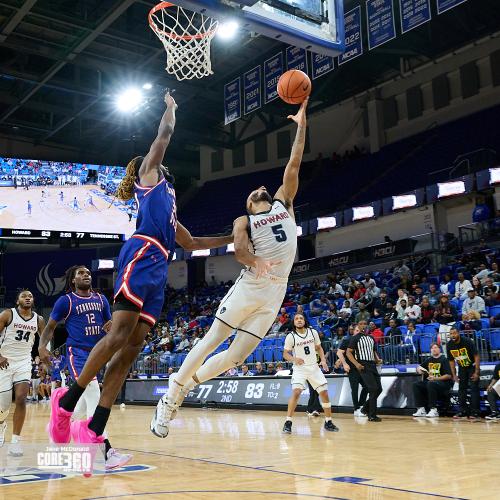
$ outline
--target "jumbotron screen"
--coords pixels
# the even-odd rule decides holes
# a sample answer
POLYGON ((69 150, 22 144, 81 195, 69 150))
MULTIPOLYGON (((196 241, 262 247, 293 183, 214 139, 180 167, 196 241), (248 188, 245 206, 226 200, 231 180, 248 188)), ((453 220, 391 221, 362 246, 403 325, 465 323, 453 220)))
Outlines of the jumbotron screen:
POLYGON ((10 158, 0 157, 0 231, 2 236, 22 237, 33 235, 71 237, 94 239, 118 239, 117 235, 131 236, 135 228, 136 210, 134 201, 124 203, 115 198, 116 190, 125 173, 124 167, 114 166, 10 158))

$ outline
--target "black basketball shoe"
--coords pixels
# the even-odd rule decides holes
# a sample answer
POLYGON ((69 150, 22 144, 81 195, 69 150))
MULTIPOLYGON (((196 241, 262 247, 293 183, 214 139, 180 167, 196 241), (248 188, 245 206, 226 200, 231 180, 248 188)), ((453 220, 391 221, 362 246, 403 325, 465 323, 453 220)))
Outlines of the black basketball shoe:
POLYGON ((288 420, 286 420, 284 425, 283 428, 283 433, 291 434, 292 430, 292 421, 288 420))
POLYGON ((339 430, 339 428, 333 424, 334 423, 330 420, 331 421, 325 421, 324 425, 324 429, 327 431, 334 432, 338 432, 339 430))

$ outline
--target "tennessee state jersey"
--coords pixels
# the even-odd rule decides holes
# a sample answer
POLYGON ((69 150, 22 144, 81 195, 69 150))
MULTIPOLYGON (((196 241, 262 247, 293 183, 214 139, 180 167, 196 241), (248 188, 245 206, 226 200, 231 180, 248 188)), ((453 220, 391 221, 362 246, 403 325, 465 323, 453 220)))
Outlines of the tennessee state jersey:
POLYGON ((111 315, 109 303, 105 296, 98 293, 94 292, 88 297, 83 297, 73 292, 60 297, 55 304, 50 317, 57 322, 64 321, 68 335, 67 342, 67 347, 75 347, 84 348, 91 350, 95 345, 105 334, 102 328, 106 322, 111 319, 111 315))
POLYGON ((281 278, 288 278, 290 272, 294 262, 297 248, 297 227, 294 219, 289 213, 283 203, 278 200, 274 200, 270 210, 248 216, 249 222, 249 230, 251 242, 252 250, 254 254, 266 260, 281 262, 273 267, 270 274, 274 275, 281 278))
POLYGON ((177 222, 175 188, 163 178, 154 187, 143 187, 135 183, 134 195, 138 208, 135 234, 148 236, 157 239, 168 251, 171 256, 175 250, 175 237, 177 222))
POLYGON ((321 345, 320 339, 317 331, 311 328, 307 328, 305 333, 302 335, 295 331, 291 332, 286 336, 284 348, 288 351, 293 351, 296 358, 300 358, 304 360, 304 365, 316 365, 317 363, 316 346, 321 345))
POLYGON ((52 366, 54 372, 59 372, 64 369, 66 365, 66 361, 64 356, 60 355, 62 356, 57 357, 53 357, 51 360, 52 366))
POLYGON ((21 361, 30 360, 32 348, 35 340, 35 336, 38 331, 38 316, 35 312, 30 319, 26 320, 19 315, 18 310, 12 307, 12 320, 0 334, 0 353, 9 361, 21 361))

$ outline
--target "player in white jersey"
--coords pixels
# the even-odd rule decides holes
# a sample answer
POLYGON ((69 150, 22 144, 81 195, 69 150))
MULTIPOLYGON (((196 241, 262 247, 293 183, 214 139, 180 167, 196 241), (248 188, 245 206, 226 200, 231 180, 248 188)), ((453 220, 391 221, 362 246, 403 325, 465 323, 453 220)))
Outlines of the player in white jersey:
POLYGON ((178 373, 169 379, 169 391, 160 399, 152 419, 150 429, 157 437, 167 437, 170 423, 185 396, 196 385, 217 376, 231 368, 241 365, 254 350, 268 332, 278 313, 286 293, 288 277, 295 258, 297 245, 297 230, 294 216, 293 203, 299 184, 299 172, 305 144, 307 98, 302 104, 296 115, 287 117, 297 123, 297 130, 289 161, 285 169, 282 183, 273 198, 264 186, 252 191, 246 200, 247 214, 235 220, 233 229, 236 260, 246 267, 221 302, 215 316, 215 320, 206 336, 189 352, 178 373), (206 360, 208 356, 235 331, 237 335, 228 349, 206 360))
POLYGON ((31 376, 31 351, 37 334, 43 330, 45 323, 42 317, 33 312, 34 299, 30 291, 24 290, 18 294, 15 308, 5 310, 0 315, 0 448, 4 443, 7 424, 6 419, 9 413, 12 399, 12 388, 14 388, 15 398, 15 410, 13 418, 13 429, 12 438, 8 453, 13 456, 22 456, 23 452, 19 441, 26 414, 26 399, 28 395, 31 376))
POLYGON ((304 315, 297 313, 294 317, 294 330, 286 336, 283 354, 285 360, 293 363, 293 369, 291 383, 293 391, 288 403, 287 417, 283 429, 283 433, 291 433, 292 427, 292 418, 302 391, 307 388, 307 381, 318 392, 325 415, 324 429, 328 431, 336 431, 340 430, 333 423, 331 417, 331 405, 328 393, 328 386, 327 381, 317 362, 317 355, 319 355, 321 366, 325 372, 329 372, 326 360, 317 331, 309 327, 304 315))

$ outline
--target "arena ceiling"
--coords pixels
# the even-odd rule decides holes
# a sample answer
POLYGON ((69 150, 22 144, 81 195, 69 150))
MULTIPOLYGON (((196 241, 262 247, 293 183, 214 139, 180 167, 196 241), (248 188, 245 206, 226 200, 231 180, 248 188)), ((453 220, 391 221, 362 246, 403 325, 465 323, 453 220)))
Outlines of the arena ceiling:
MULTIPOLYGON (((215 40, 213 47, 214 75, 205 79, 180 83, 168 76, 164 69, 165 51, 146 23, 147 13, 156 2, 140 0, 0 0, 0 134, 36 143, 79 148, 82 161, 123 162, 134 152, 143 152, 154 135, 163 88, 175 88, 179 109, 176 136, 170 154, 187 163, 198 161, 197 147, 201 144, 233 148, 241 142, 242 135, 223 127, 222 85, 277 51, 280 42, 246 33, 230 43, 215 40), (125 84, 153 82, 151 107, 132 117, 125 117, 114 110, 114 96, 125 84)), ((312 113, 401 73, 402 68, 411 69, 455 48, 500 30, 500 11, 497 0, 469 0, 464 4, 443 16, 435 16, 431 22, 336 70, 316 83, 312 113)), ((289 110, 279 103, 272 103, 246 120, 261 120, 269 131, 280 127, 289 110)), ((361 0, 345 0, 346 11, 361 0)))

